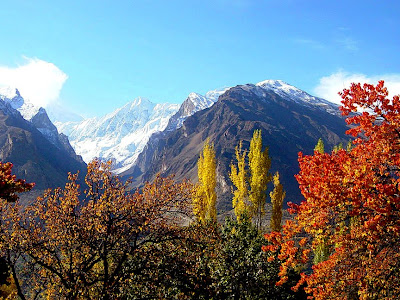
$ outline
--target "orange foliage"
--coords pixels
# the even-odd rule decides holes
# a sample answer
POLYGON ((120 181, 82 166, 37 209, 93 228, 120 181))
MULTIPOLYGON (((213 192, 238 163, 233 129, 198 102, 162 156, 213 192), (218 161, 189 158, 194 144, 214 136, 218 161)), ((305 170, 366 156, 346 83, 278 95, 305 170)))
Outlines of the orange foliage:
POLYGON ((45 194, 23 210, 17 204, 9 206, 1 221, 7 230, 5 235, 8 251, 18 258, 24 257, 17 262, 22 265, 27 274, 22 274, 29 280, 31 297, 36 295, 58 299, 66 298, 71 299, 81 298, 96 299, 118 294, 122 287, 129 283, 132 270, 130 260, 141 253, 147 245, 174 238, 179 229, 180 213, 185 213, 188 202, 192 196, 192 185, 186 182, 176 184, 171 177, 165 178, 158 177, 151 183, 147 183, 141 191, 129 192, 128 183, 124 183, 110 172, 110 163, 105 163, 95 160, 88 165, 88 172, 85 179, 87 186, 82 197, 79 186, 76 181, 78 175, 69 174, 69 180, 64 189, 49 190, 45 194))
POLYGON ((377 86, 366 84, 352 84, 350 89, 345 89, 341 94, 343 101, 342 114, 348 116, 347 123, 353 127, 347 132, 357 138, 353 141, 354 146, 350 151, 341 150, 325 154, 316 152, 311 156, 299 155, 300 172, 297 176, 301 191, 305 199, 300 205, 290 205, 290 211, 295 214, 295 219, 286 223, 281 234, 274 232, 265 236, 272 243, 263 250, 276 252, 282 261, 280 273, 281 280, 278 284, 285 282, 289 268, 307 270, 307 264, 311 265, 311 253, 323 238, 329 250, 330 256, 324 261, 314 265, 302 274, 302 278, 296 287, 306 282, 306 291, 316 299, 398 299, 400 295, 400 166, 400 103, 398 95, 388 100, 388 92, 381 80, 377 86), (361 108, 362 114, 351 114, 361 108), (304 237, 299 242, 299 236, 304 237))

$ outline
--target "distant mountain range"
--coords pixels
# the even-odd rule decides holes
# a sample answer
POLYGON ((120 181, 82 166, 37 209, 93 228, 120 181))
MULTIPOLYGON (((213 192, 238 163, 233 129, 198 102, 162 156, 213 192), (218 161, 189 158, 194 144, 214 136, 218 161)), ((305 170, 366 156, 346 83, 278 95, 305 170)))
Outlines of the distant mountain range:
POLYGON ((165 129, 171 116, 178 110, 179 105, 166 103, 164 104, 155 104, 144 98, 138 98, 133 101, 118 109, 111 113, 99 118, 92 118, 77 122, 56 123, 59 130, 68 136, 71 143, 75 150, 87 163, 96 157, 106 160, 113 160, 114 164, 115 172, 119 173, 131 167, 138 155, 143 149, 152 133, 165 129))
POLYGON ((99 118, 92 118, 76 122, 56 122, 59 131, 67 135, 74 149, 87 163, 96 157, 106 160, 112 160, 114 163, 114 170, 117 174, 122 173, 131 168, 135 163, 138 156, 143 150, 152 134, 163 130, 172 131, 180 127, 187 117, 200 110, 207 108, 216 102, 218 98, 226 89, 209 91, 204 96, 197 93, 191 93, 182 105, 166 103, 160 104, 155 104, 145 98, 138 98, 111 113, 99 118))
MULTIPOLYGON (((234 149, 241 139, 247 149, 254 129, 262 129, 264 146, 269 146, 272 163, 271 172, 279 171, 289 201, 300 202, 301 196, 294 176, 298 171, 297 155, 300 150, 310 155, 319 138, 323 139, 328 149, 338 144, 347 142, 348 138, 345 134, 347 127, 336 105, 323 99, 315 97, 280 80, 266 80, 255 84, 247 84, 210 91, 203 95, 191 93, 181 105, 165 103, 155 104, 144 98, 138 98, 113 112, 102 117, 82 120, 72 114, 69 121, 64 118, 63 122, 56 122, 57 128, 50 120, 45 110, 34 106, 22 98, 17 90, 0 90, 0 160, 13 162, 16 167, 17 175, 35 182, 42 188, 58 185, 65 181, 67 171, 85 170, 84 161, 88 162, 95 157, 114 161, 114 171, 124 177, 133 177, 134 185, 139 186, 159 173, 166 175, 175 174, 177 179, 187 178, 197 181, 197 159, 207 137, 215 144, 218 165, 218 177, 219 207, 223 210, 230 210, 230 181, 228 176, 229 166, 234 160, 234 149)), ((57 113, 52 112, 52 117, 57 117, 57 113)))

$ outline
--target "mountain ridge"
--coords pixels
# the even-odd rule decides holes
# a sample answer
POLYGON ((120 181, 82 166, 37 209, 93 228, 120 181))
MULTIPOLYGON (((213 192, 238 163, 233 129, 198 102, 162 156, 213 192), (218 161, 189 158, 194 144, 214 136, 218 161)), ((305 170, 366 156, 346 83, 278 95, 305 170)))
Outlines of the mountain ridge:
POLYGON ((76 155, 70 144, 66 136, 58 133, 54 125, 52 124, 43 108, 38 108, 24 99, 16 89, 14 97, 10 98, 5 95, 0 96, 0 160, 10 162, 14 164, 13 172, 20 178, 26 179, 29 182, 35 182, 35 190, 41 190, 63 186, 67 180, 68 172, 80 172, 84 175, 86 172, 86 166, 80 157, 76 155), (27 112, 26 107, 32 108, 32 110, 27 112))
POLYGON ((175 174, 177 180, 188 178, 197 182, 197 159, 205 140, 209 138, 214 144, 218 161, 217 174, 221 201, 219 205, 222 210, 227 210, 231 209, 230 198, 230 182, 228 175, 230 163, 234 161, 234 150, 241 139, 245 148, 248 148, 254 129, 262 129, 263 145, 269 147, 272 160, 271 172, 279 171, 285 188, 287 192, 287 201, 299 202, 301 196, 294 176, 298 171, 297 155, 300 150, 310 155, 319 138, 323 138, 328 148, 340 143, 347 142, 349 138, 344 134, 347 128, 343 118, 339 116, 341 112, 334 113, 331 109, 339 107, 335 104, 319 105, 327 100, 320 101, 315 97, 309 99, 316 103, 298 101, 280 96, 271 89, 261 88, 255 85, 239 85, 229 89, 221 95, 216 103, 207 109, 199 111, 186 119, 181 127, 174 131, 155 134, 156 139, 151 139, 145 150, 138 157, 138 164, 123 174, 128 177, 133 176, 134 184, 138 186, 144 182, 152 179, 158 173, 164 176, 175 174))

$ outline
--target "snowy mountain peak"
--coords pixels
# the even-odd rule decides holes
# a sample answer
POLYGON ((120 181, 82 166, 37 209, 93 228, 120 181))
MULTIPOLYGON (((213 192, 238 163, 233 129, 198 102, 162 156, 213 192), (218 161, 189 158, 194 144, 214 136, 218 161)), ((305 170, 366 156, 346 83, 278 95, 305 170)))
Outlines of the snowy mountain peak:
POLYGON ((131 102, 131 106, 133 107, 136 106, 140 106, 152 104, 150 100, 146 98, 142 97, 138 97, 136 98, 131 102))
POLYGON ((285 93, 285 95, 307 95, 311 97, 312 97, 305 92, 293 86, 288 84, 285 82, 281 80, 265 80, 256 84, 256 85, 265 89, 271 90, 279 94, 285 93))
POLYGON ((0 87, 0 99, 4 100, 2 99, 6 98, 11 99, 17 96, 20 96, 20 92, 15 88, 7 86, 4 86, 0 87))
POLYGON ((330 113, 335 115, 340 114, 337 108, 337 105, 324 99, 317 97, 315 97, 281 80, 265 80, 256 84, 255 86, 263 89, 272 91, 277 94, 283 98, 299 103, 315 106, 325 110, 330 113))
POLYGON ((210 99, 208 99, 204 96, 194 92, 193 92, 189 94, 187 99, 192 102, 192 103, 196 109, 197 110, 199 110, 207 108, 213 104, 214 102, 210 99))
POLYGON ((70 122, 61 124, 57 124, 59 130, 68 136, 75 151, 83 157, 84 161, 90 162, 95 156, 105 160, 113 160, 116 174, 122 172, 133 164, 139 154, 143 149, 151 135, 155 132, 164 130, 168 123, 169 118, 178 110, 179 106, 176 104, 165 103, 161 104, 155 104, 143 97, 139 97, 103 117, 87 119, 80 122, 70 122))
POLYGON ((193 103, 194 107, 192 114, 200 110, 205 109, 213 105, 224 92, 230 88, 226 87, 224 88, 208 91, 204 96, 198 93, 193 92, 189 94, 187 99, 193 103))
POLYGON ((211 107, 225 91, 229 89, 227 86, 223 88, 209 91, 204 96, 198 93, 192 92, 188 95, 187 99, 183 102, 176 114, 175 114, 170 118, 167 128, 166 126, 166 131, 172 131, 176 129, 181 127, 186 118, 201 110, 211 107))
MULTIPOLYGON (((50 120, 45 109, 41 107, 36 106, 22 97, 17 88, 4 87, 0 89, 0 101, 3 112, 7 114, 18 114, 31 124, 49 141, 58 148, 66 150, 75 157, 75 154, 65 136, 60 136, 55 125, 50 120)), ((79 157, 78 160, 82 161, 79 157)))
POLYGON ((231 88, 232 87, 225 87, 217 89, 209 91, 205 94, 205 96, 206 98, 212 100, 214 102, 216 102, 220 96, 226 92, 227 90, 231 88))
POLYGON ((39 112, 40 107, 38 107, 34 105, 30 102, 22 97, 18 89, 10 87, 4 87, 0 88, 0 99, 6 103, 10 104, 11 107, 16 110, 19 111, 23 118, 29 121, 39 112))
POLYGON ((270 79, 259 82, 255 85, 260 86, 274 86, 278 87, 287 86, 293 87, 292 86, 281 80, 275 80, 270 79))

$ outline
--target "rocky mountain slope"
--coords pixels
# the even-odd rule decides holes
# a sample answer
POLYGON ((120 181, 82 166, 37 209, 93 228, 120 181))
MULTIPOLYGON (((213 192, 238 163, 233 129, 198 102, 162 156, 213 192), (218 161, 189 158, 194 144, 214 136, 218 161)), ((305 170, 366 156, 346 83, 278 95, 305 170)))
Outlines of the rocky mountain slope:
POLYGON ((13 172, 19 177, 36 183, 35 189, 46 189, 52 187, 62 186, 67 180, 68 172, 75 172, 80 171, 83 175, 86 170, 86 166, 80 157, 76 155, 66 136, 62 134, 58 134, 56 127, 52 124, 43 108, 38 108, 33 105, 24 99, 17 90, 3 90, 0 91, 0 160, 14 163, 13 172))
POLYGON ((88 162, 96 156, 104 160, 114 160, 114 172, 118 174, 131 168, 153 134, 164 131, 172 131, 180 127, 185 119, 189 116, 198 111, 209 107, 216 102, 218 98, 226 89, 208 91, 204 96, 197 93, 191 93, 181 106, 167 103, 161 104, 155 104, 144 98, 138 98, 113 112, 100 118, 92 118, 76 122, 56 122, 59 131, 67 135, 75 151, 83 157, 84 161, 88 162))
POLYGON ((233 87, 222 94, 214 105, 207 109, 199 111, 185 120, 179 129, 155 135, 138 158, 135 166, 124 173, 125 176, 133 176, 135 183, 139 185, 146 180, 151 180, 159 171, 163 175, 175 174, 178 179, 189 178, 197 182, 197 160, 205 140, 209 138, 214 143, 218 164, 218 176, 219 190, 222 197, 219 206, 224 210, 230 209, 230 181, 228 177, 229 166, 234 157, 234 150, 239 141, 243 140, 244 147, 248 148, 254 129, 262 129, 264 145, 269 146, 272 163, 271 172, 279 171, 285 188, 287 192, 287 200, 297 202, 301 200, 297 183, 294 176, 298 171, 297 157, 299 150, 310 154, 319 138, 323 139, 328 149, 341 142, 347 142, 349 138, 345 135, 346 125, 340 114, 336 105, 325 100, 314 97, 281 81, 265 81, 254 85, 250 84, 233 87))

